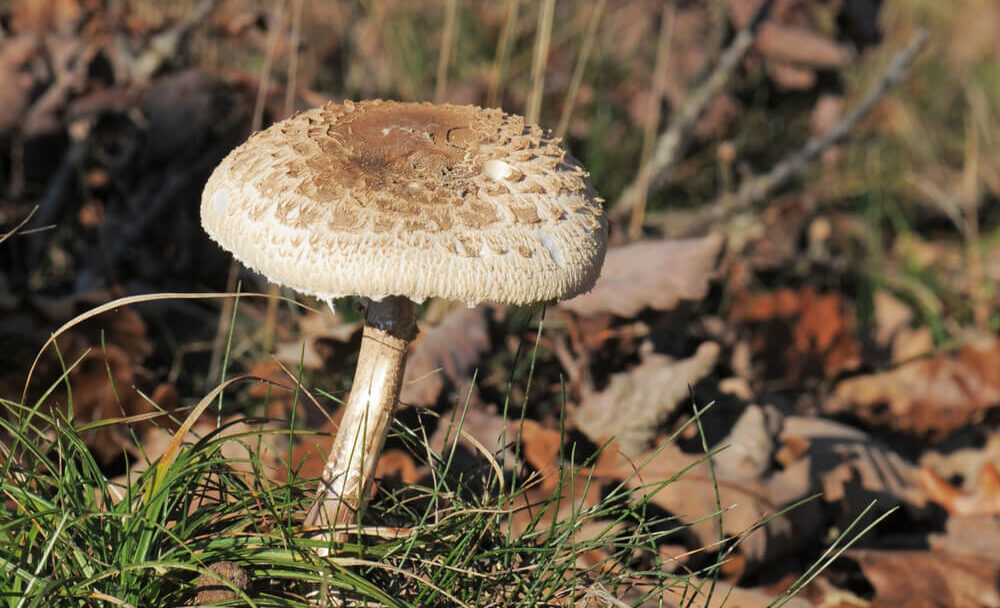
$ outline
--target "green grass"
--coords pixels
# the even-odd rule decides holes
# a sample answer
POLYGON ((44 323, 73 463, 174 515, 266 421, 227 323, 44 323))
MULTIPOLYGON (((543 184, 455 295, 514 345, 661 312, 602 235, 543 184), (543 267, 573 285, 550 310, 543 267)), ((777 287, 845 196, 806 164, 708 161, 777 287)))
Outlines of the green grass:
MULTIPOLYGON (((426 485, 383 483, 361 526, 347 542, 331 545, 302 533, 302 521, 317 482, 297 475, 301 462, 279 461, 288 482, 275 482, 273 456, 264 456, 264 445, 279 446, 272 454, 285 455, 281 443, 305 434, 288 421, 240 420, 220 425, 199 437, 189 432, 197 418, 250 377, 234 376, 207 393, 192 409, 82 424, 49 403, 53 390, 64 385, 72 408, 71 372, 80 360, 64 362, 64 373, 32 404, 0 399, 0 564, 0 606, 166 606, 194 604, 201 584, 211 581, 235 594, 221 604, 261 606, 570 606, 589 598, 628 598, 628 605, 657 602, 665 589, 676 588, 678 597, 710 593, 723 562, 743 538, 720 540, 716 559, 700 570, 674 574, 664 569, 657 547, 667 537, 685 532, 686 524, 650 506, 650 499, 674 479, 657 479, 636 488, 629 478, 603 490, 601 501, 591 507, 574 498, 595 483, 588 472, 598 453, 578 463, 574 450, 565 456, 545 493, 531 491, 546 480, 521 468, 520 437, 508 437, 516 462, 483 452, 479 466, 462 470, 455 460, 468 401, 453 408, 442 452, 432 452, 421 431, 397 424, 393 433, 414 458, 432 472, 426 485), (159 456, 123 457, 130 470, 112 480, 83 440, 84 434, 101 426, 130 424, 141 421, 174 422, 172 440, 159 456), (212 566, 232 561, 248 574, 249 584, 241 588, 212 574, 212 566), (222 448, 234 442, 241 446, 241 458, 226 457, 222 448)), ((85 313, 56 332, 125 303, 172 296, 164 294, 123 299, 85 313)), ((539 345, 537 334, 534 349, 526 348, 525 394, 529 394, 539 345)), ((843 535, 820 562, 827 565, 849 544, 843 535)), ((722 516, 718 499, 715 512, 689 515, 705 520, 722 516)), ((700 427, 701 409, 686 424, 700 427)))
MULTIPOLYGON (((74 426, 63 417, 4 400, 3 432, 9 439, 0 485, 6 503, 0 519, 0 563, 6 582, 0 584, 0 602, 12 606, 82 606, 99 599, 118 605, 157 606, 185 604, 195 596, 195 580, 217 561, 234 561, 246 569, 252 583, 239 602, 261 606, 317 605, 322 589, 356 603, 376 602, 390 606, 563 606, 598 581, 610 590, 641 573, 623 570, 614 575, 576 569, 576 556, 593 548, 609 549, 609 560, 628 564, 639 551, 654 551, 659 521, 643 516, 643 503, 630 504, 619 489, 602 504, 556 521, 557 501, 534 505, 530 522, 516 538, 509 535, 511 506, 520 492, 500 493, 495 474, 476 481, 485 491, 469 497, 465 477, 450 470, 454 449, 432 456, 437 483, 429 487, 410 486, 383 495, 370 509, 373 519, 409 529, 401 538, 379 539, 374 533, 362 535, 362 541, 338 545, 330 558, 319 558, 314 549, 323 542, 302 537, 299 526, 312 494, 313 483, 294 477, 291 483, 270 483, 259 453, 259 430, 227 435, 225 426, 153 463, 130 484, 119 484, 107 478, 79 435, 95 425, 74 426), (583 543, 572 540, 582 524, 598 520, 607 521, 606 531, 583 543), (232 462, 221 455, 224 442, 241 441, 249 457, 243 462, 232 462), (616 523, 630 521, 627 532, 616 523)), ((418 436, 401 427, 397 429, 408 442, 419 442, 418 436)), ((559 478, 568 485, 577 479, 566 471, 559 478)), ((651 571, 642 574, 662 579, 667 575, 651 571)))

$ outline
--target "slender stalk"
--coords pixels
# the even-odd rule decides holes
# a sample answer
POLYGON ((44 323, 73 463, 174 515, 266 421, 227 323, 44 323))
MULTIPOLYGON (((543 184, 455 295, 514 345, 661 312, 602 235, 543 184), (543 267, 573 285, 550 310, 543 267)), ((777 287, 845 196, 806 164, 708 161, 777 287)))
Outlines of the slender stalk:
POLYGON ((456 20, 458 4, 458 0, 446 0, 445 18, 436 76, 436 84, 434 98, 434 103, 443 103, 446 96, 448 71, 452 49, 454 45, 456 20))
POLYGON ((649 160, 652 154, 660 119, 660 109, 665 87, 665 71, 672 39, 675 10, 675 5, 671 4, 663 8, 651 85, 651 91, 649 104, 644 125, 643 142, 638 180, 638 198, 631 216, 628 234, 630 239, 636 240, 641 237, 648 192, 649 170, 649 160))
POLYGON ((371 302, 368 306, 360 353, 351 393, 346 403, 343 418, 323 472, 317 498, 306 519, 306 529, 337 528, 331 537, 335 540, 343 540, 345 529, 356 523, 364 508, 365 499, 398 401, 408 346, 416 335, 414 303, 405 297, 390 296, 379 302, 371 302))
POLYGON ((507 16, 500 35, 497 48, 488 83, 486 107, 498 107, 502 92, 503 76, 509 56, 510 47, 518 15, 519 0, 507 0, 507 16))
POLYGON ((582 83, 585 70, 593 45, 602 15, 606 4, 606 0, 596 0, 591 12, 587 28, 576 65, 567 92, 560 120, 555 132, 556 137, 563 137, 567 131, 570 119, 575 106, 577 94, 582 83))
POLYGON ((525 113, 526 122, 537 124, 539 120, 541 105, 544 89, 545 74, 550 46, 555 0, 543 0, 540 10, 535 42, 531 74, 532 86, 525 113))

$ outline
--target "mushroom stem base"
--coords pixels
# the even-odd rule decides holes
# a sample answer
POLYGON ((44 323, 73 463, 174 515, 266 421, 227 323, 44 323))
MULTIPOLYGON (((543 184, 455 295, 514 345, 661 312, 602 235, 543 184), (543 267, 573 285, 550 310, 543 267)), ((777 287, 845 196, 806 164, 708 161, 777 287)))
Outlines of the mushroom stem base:
POLYGON ((408 346, 416 334, 414 303, 405 297, 391 296, 368 305, 359 358, 351 392, 345 406, 344 413, 325 468, 315 502, 307 515, 305 523, 307 530, 331 530, 333 540, 342 541, 348 529, 357 522, 364 508, 365 499, 398 401, 408 346))

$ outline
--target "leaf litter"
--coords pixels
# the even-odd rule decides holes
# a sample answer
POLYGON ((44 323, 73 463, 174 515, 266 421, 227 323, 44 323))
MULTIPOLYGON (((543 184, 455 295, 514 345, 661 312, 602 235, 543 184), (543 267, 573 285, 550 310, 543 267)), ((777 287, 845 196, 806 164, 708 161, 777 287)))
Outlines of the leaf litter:
MULTIPOLYGON (((870 606, 997 606, 1000 505, 998 339, 933 320, 962 308, 947 292, 972 294, 966 244, 935 236, 899 235, 884 251, 888 276, 869 299, 854 263, 864 258, 863 227, 828 200, 851 143, 827 149, 817 183, 771 201, 743 224, 720 215, 707 231, 652 221, 645 240, 610 249, 602 278, 591 292, 549 309, 529 389, 524 384, 527 335, 512 336, 512 316, 487 308, 453 308, 412 346, 402 400, 404 425, 426 433, 432 453, 462 446, 463 470, 475 470, 489 454, 530 481, 513 506, 514 531, 526 529, 555 492, 563 498, 551 519, 571 518, 600 504, 610 491, 691 526, 657 541, 658 568, 686 572, 725 559, 713 599, 695 598, 694 605, 767 605, 777 597, 785 574, 803 571, 824 546, 875 498, 881 510, 901 506, 865 547, 848 553, 791 605, 830 605, 837 598, 857 598, 867 581, 870 606), (924 270, 943 276, 936 294, 920 286, 924 270), (692 409, 719 400, 692 424, 692 409), (451 428, 449 420, 464 420, 463 433, 451 428)), ((29 231, 0 241, 0 382, 3 397, 16 398, 24 384, 23 362, 64 320, 124 293, 223 286, 227 261, 205 240, 193 219, 196 196, 208 170, 247 133, 259 77, 236 68, 222 73, 157 54, 161 44, 205 44, 262 52, 266 43, 260 7, 224 1, 203 33, 166 7, 112 19, 88 1, 14 2, 0 9, 0 134, 13 152, 4 152, 0 223, 13 228, 39 205, 29 231)), ((80 423, 131 417, 133 422, 97 427, 84 436, 88 445, 110 471, 127 462, 132 475, 169 448, 178 424, 169 416, 218 381, 197 379, 217 310, 199 305, 166 302, 102 315, 66 333, 40 364, 29 398, 53 386, 45 404, 80 423)), ((203 415, 188 440, 228 423, 225 453, 236 462, 249 459, 243 434, 262 431, 257 454, 279 480, 289 469, 317 476, 339 417, 336 399, 345 396, 358 324, 312 313, 282 314, 274 356, 254 348, 261 307, 241 302, 230 370, 265 379, 233 385, 225 402, 270 419, 254 425, 229 412, 203 415), (297 428, 311 430, 289 446, 283 432, 294 411, 297 428), (326 412, 296 389, 309 390, 326 412)), ((877 21, 864 17, 863 3, 778 2, 759 32, 754 51, 742 61, 743 78, 764 78, 776 95, 795 90, 808 101, 789 130, 817 137, 834 130, 848 110, 852 93, 829 80, 867 60, 861 53, 878 38, 877 21)), ((343 79, 363 97, 415 86, 396 77, 381 33, 395 24, 385 15, 338 7, 321 10, 314 25, 330 34, 312 43, 317 57, 352 56, 343 79)), ((675 183, 718 169, 708 181, 746 178, 759 169, 739 124, 752 113, 748 84, 741 82, 716 95, 692 128, 693 152, 680 163, 675 183)), ((717 49, 705 34, 714 18, 701 3, 681 4, 663 103, 677 109, 717 49)), ((606 15, 604 54, 635 73, 648 73, 649 2, 633 0, 606 15)), ((653 101, 645 88, 631 81, 604 90, 584 81, 579 98, 611 107, 626 120, 600 136, 616 142, 645 120, 653 101)), ((426 482, 427 464, 392 438, 377 467, 381 478, 426 482)), ((639 576, 630 591, 588 590, 590 604, 687 605, 685 598, 638 599, 645 583, 639 576)), ((613 547, 593 546, 578 557, 580 567, 626 572, 632 564, 613 560, 613 547)), ((735 28, 744 26, 758 3, 733 0, 720 16, 735 28)), ((970 48, 995 48, 995 39, 954 37, 947 50, 950 62, 970 48)), ((304 78, 292 101, 303 107, 329 97, 304 78)), ((506 17, 497 7, 482 6, 468 14, 498 30, 506 17)), ((556 88, 575 54, 556 49, 550 71, 556 88)), ((591 128, 581 109, 569 123, 568 135, 586 144, 591 128)), ((597 518, 574 531, 577 539, 600 538, 608 523, 597 518)), ((451 100, 481 103, 485 83, 471 83, 451 100)), ((273 86, 263 97, 269 116, 282 117, 281 95, 273 86)), ((894 98, 880 109, 896 125, 907 116, 894 98)), ((261 279, 244 271, 245 289, 262 288, 261 279)), ((615 522, 614 534, 629 534, 633 522, 615 522)), ((990 161, 985 159, 980 180, 990 188, 990 161)))

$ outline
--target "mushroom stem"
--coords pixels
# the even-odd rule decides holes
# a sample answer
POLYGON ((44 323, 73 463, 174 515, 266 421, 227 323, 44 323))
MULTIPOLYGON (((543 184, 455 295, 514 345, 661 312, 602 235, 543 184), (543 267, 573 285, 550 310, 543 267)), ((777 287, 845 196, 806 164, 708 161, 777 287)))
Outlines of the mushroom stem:
POLYGON ((334 540, 343 540, 345 529, 357 521, 364 508, 365 499, 397 404, 405 367, 408 345, 416 337, 415 306, 410 299, 399 296, 390 296, 368 304, 360 352, 351 392, 345 406, 344 414, 325 467, 316 500, 306 517, 306 529, 338 529, 333 535, 334 540))

